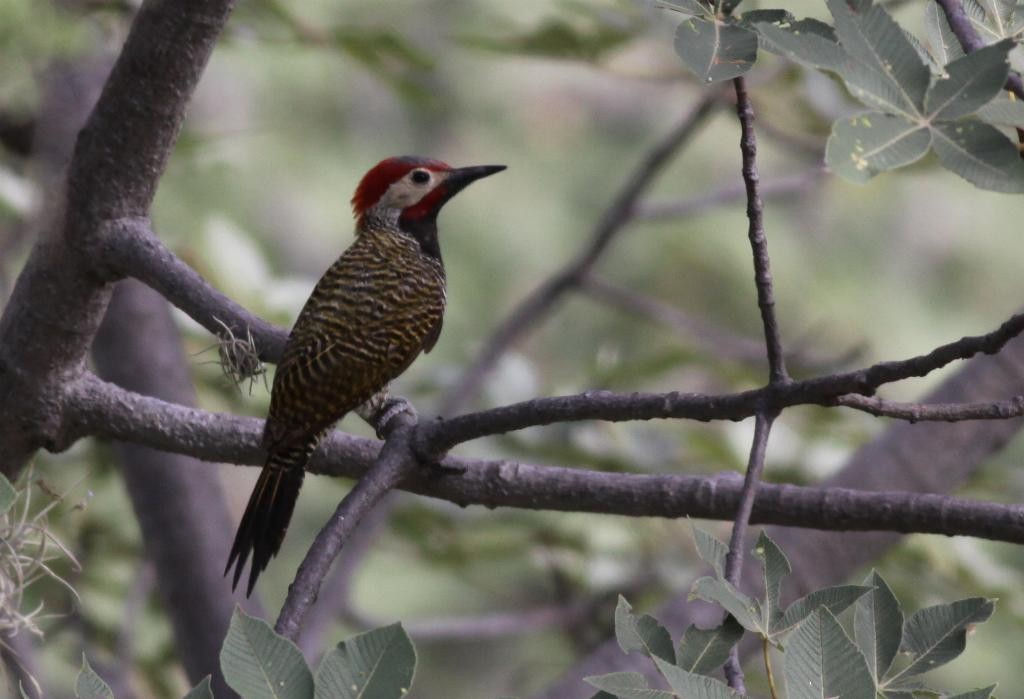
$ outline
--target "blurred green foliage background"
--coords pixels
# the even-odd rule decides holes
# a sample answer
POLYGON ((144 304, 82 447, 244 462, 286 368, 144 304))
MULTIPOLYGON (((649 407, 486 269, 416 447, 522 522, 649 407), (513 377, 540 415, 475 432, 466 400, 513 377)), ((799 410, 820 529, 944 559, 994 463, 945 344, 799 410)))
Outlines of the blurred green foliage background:
MULTIPOLYGON (((449 308, 442 339, 395 386, 426 413, 515 303, 584 245, 595 222, 644 153, 694 105, 702 88, 686 76, 671 48, 676 17, 645 2, 616 1, 356 0, 254 0, 241 3, 204 77, 155 204, 155 226, 167 243, 219 287, 259 315, 289 325, 320 274, 351 239, 350 195, 362 173, 386 155, 417 153, 463 164, 505 163, 510 169, 452 203, 441 217, 442 245, 449 274, 449 308)), ((1024 291, 1019 254, 1024 199, 977 190, 927 160, 859 187, 822 173, 795 196, 768 199, 766 217, 781 325, 790 348, 827 360, 865 363, 923 352, 947 340, 985 331, 1019 308, 1024 291)), ((355 581, 354 606, 381 623, 524 609, 629 589, 641 609, 680 589, 699 569, 685 522, 469 508, 402 496, 391 522, 380 530, 355 581)), ((481 406, 585 389, 723 391, 755 387, 764 377, 763 362, 740 362, 675 330, 577 294, 501 361, 477 403, 481 406)), ((126 598, 144 572, 137 528, 107 448, 87 439, 63 455, 39 455, 35 473, 56 489, 77 485, 52 522, 83 562, 82 573, 68 572, 81 601, 55 586, 38 585, 34 593, 56 617, 44 623, 43 674, 56 691, 68 691, 85 637, 90 657, 110 658, 121 637, 126 598)), ((730 334, 759 341, 760 331, 743 205, 738 202, 687 218, 635 223, 623 232, 596 272, 599 278, 669 304, 730 334)), ((997 681, 1008 688, 1024 685, 1024 668, 1011 661, 1024 631, 1024 553, 1008 545, 915 535, 877 565, 908 608, 977 594, 1001 598, 997 611, 939 683, 961 688, 997 681)), ((557 426, 469 444, 460 453, 510 456, 528 461, 642 472, 712 473, 743 468, 752 428, 750 421, 739 424, 642 423, 557 426)), ((574 626, 482 641, 417 639, 420 661, 413 697, 525 696, 542 687, 610 629, 613 596, 574 626)), ((0 107, 11 116, 30 118, 39 107, 48 65, 117 50, 134 4, 96 1, 7 0, 0 4, 0 107)), ((814 172, 832 118, 856 108, 837 83, 763 54, 750 79, 759 126, 761 179, 767 184, 789 175, 814 172)), ((816 483, 886 423, 847 411, 804 408, 788 412, 771 437, 767 469, 769 480, 816 483)), ((739 185, 738 126, 724 108, 658 181, 649 200, 676 201, 739 185)), ((29 164, 0 152, 0 294, 5 298, 32 242, 32 205, 43 196, 29 164)), ((158 601, 147 587, 132 633, 139 696, 177 697, 186 687, 158 601)), ((349 484, 317 477, 317 487, 306 487, 284 549, 265 575, 261 592, 268 609, 277 610, 302 554, 349 484)), ((263 416, 269 397, 262 384, 238 392, 221 377, 209 336, 181 314, 202 408, 263 416)), ((1024 499, 1023 444, 1019 439, 981 471, 968 494, 1001 502, 1024 499)), ((256 470, 222 466, 232 511, 241 513, 256 470)), ((888 388, 887 397, 914 399, 945 374, 888 388)), ((924 3, 901 2, 894 15, 910 29, 921 26, 924 3)), ((823 16, 819 2, 786 2, 793 14, 823 16)), ((358 628, 341 619, 326 637, 332 643, 358 628)), ((341 429, 371 434, 357 418, 347 418, 341 429)))

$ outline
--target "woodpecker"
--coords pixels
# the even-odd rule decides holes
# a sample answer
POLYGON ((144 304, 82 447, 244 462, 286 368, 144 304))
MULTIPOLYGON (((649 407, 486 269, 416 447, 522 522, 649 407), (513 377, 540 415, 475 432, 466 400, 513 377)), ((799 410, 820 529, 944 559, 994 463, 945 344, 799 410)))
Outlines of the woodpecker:
POLYGON ((288 339, 272 385, 270 406, 262 440, 268 456, 240 523, 224 574, 234 566, 233 590, 251 553, 247 597, 251 593, 258 577, 281 547, 303 480, 307 462, 330 427, 348 413, 370 403, 379 409, 391 381, 405 371, 418 355, 432 350, 440 334, 446 301, 446 278, 438 240, 437 215, 445 203, 472 182, 506 169, 501 165, 454 168, 440 161, 414 156, 387 158, 368 171, 359 184, 351 201, 356 220, 355 240, 322 276, 300 313, 288 339))

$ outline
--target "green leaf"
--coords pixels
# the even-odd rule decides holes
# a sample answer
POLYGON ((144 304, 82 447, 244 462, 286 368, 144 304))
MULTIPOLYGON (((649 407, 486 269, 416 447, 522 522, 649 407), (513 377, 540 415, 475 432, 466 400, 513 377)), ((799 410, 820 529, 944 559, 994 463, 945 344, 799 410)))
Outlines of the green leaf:
POLYGON ((875 699, 875 686, 863 657, 832 614, 826 609, 820 607, 805 619, 790 638, 786 649, 784 671, 789 699, 831 699, 837 697, 844 699, 875 699))
POLYGON ((182 699, 214 699, 211 687, 211 677, 208 675, 182 699))
POLYGON ((969 19, 976 30, 986 42, 1017 36, 1024 28, 1024 18, 1018 17, 1017 8, 1014 3, 1001 0, 964 0, 963 6, 969 19))
POLYGON ((864 585, 872 588, 869 593, 860 597, 855 604, 854 629, 856 642, 867 662, 868 668, 877 685, 888 671, 901 645, 904 617, 898 601, 885 581, 875 570, 864 580, 864 585))
POLYGON ((1000 93, 1008 75, 1009 67, 1007 61, 1008 53, 1014 46, 1014 41, 1006 40, 971 53, 946 65, 947 77, 934 82, 926 94, 925 109, 931 120, 954 120, 973 113, 1000 93))
POLYGON ((635 616, 630 605, 620 594, 615 613, 615 633, 620 648, 626 653, 637 650, 651 657, 659 657, 671 663, 675 663, 675 655, 671 637, 665 628, 651 615, 635 616))
POLYGON ((913 662, 896 677, 905 677, 924 673, 951 661, 963 652, 966 646, 966 637, 970 626, 986 621, 994 611, 994 600, 976 597, 922 609, 914 613, 906 622, 903 635, 903 650, 915 656, 913 662))
POLYGON ((826 146, 826 163, 831 171, 852 182, 864 183, 882 171, 893 169, 915 162, 928 152, 932 139, 930 129, 902 117, 876 112, 863 112, 850 117, 836 120, 826 146))
POLYGON ((324 657, 316 677, 316 699, 399 699, 405 696, 411 686, 415 670, 416 656, 413 644, 399 622, 357 635, 340 643, 324 657))
POLYGON ((683 21, 676 30, 675 49, 685 65, 704 82, 711 83, 733 78, 748 72, 755 62, 758 44, 756 35, 751 31, 736 24, 717 19, 710 20, 695 17, 683 21))
POLYGON ((778 625, 771 630, 773 637, 783 634, 798 624, 819 608, 824 608, 833 614, 839 614, 872 589, 868 587, 848 585, 842 585, 823 588, 810 593, 804 597, 799 599, 789 606, 778 625))
POLYGON ((924 44, 913 34, 904 29, 903 32, 908 41, 915 50, 921 60, 929 69, 933 73, 941 71, 943 66, 938 61, 929 48, 924 44))
POLYGON ((297 646, 289 640, 279 635, 263 620, 249 615, 236 606, 220 655, 221 667, 228 685, 247 699, 309 699, 313 694, 313 679, 297 646))
POLYGON ((585 677, 584 681, 591 685, 620 699, 676 699, 672 693, 662 690, 650 689, 644 676, 637 672, 616 672, 598 676, 585 677))
POLYGON ((697 598, 720 605, 733 616, 740 625, 749 630, 762 635, 767 631, 763 622, 760 608, 757 601, 747 596, 725 581, 703 576, 695 582, 690 594, 690 599, 697 598))
POLYGON ((767 43, 766 48, 804 65, 838 73, 845 61, 845 55, 836 38, 832 27, 814 18, 790 22, 758 22, 754 24, 759 34, 767 43))
POLYGON ((92 669, 83 652, 82 661, 82 666, 76 680, 75 690, 77 699, 115 699, 111 689, 103 679, 92 669))
POLYGON ((713 18, 714 13, 709 7, 698 0, 661 0, 662 5, 668 9, 685 14, 689 16, 713 18))
POLYGON ((769 627, 774 625, 782 618, 782 612, 780 608, 780 593, 782 580, 793 571, 787 558, 766 533, 762 530, 754 549, 755 556, 761 560, 763 565, 763 575, 766 592, 764 606, 764 613, 766 621, 769 627))
POLYGON ((837 37, 849 56, 841 70, 841 76, 855 96, 871 106, 879 106, 888 112, 917 117, 923 108, 925 95, 931 79, 931 73, 900 27, 881 6, 870 6, 869 2, 862 2, 857 10, 851 7, 846 0, 826 0, 835 20, 837 37))
POLYGON ((677 664, 683 670, 694 673, 707 674, 715 670, 725 663, 733 646, 737 643, 744 633, 744 628, 730 615, 722 624, 714 628, 705 630, 691 624, 685 631, 680 642, 677 664))
POLYGON ((955 695, 950 695, 945 699, 988 699, 997 686, 998 685, 994 684, 982 689, 978 689, 955 695))
POLYGON ((886 682, 883 692, 897 694, 901 693, 910 694, 917 692, 927 692, 936 695, 941 692, 931 689, 917 678, 905 677, 894 681, 886 682))
POLYGON ((1024 128, 1024 100, 1011 97, 1004 93, 979 109, 974 115, 984 121, 993 124, 1024 128))
POLYGON ((929 0, 926 4, 926 27, 928 34, 930 46, 934 54, 943 66, 965 55, 961 45, 953 32, 943 11, 935 0, 929 0))
POLYGON ((733 690, 719 680, 708 676, 690 673, 674 665, 666 663, 660 659, 654 658, 659 670, 677 696, 687 699, 741 699, 745 696, 733 690))
POLYGON ((932 125, 933 147, 943 165, 956 174, 983 189, 1011 193, 1024 193, 1024 162, 1020 158, 1016 145, 995 127, 972 119, 932 125))
POLYGON ((729 549, 727 545, 709 533, 693 525, 692 529, 698 556, 712 566, 718 578, 722 580, 725 576, 724 571, 729 549))

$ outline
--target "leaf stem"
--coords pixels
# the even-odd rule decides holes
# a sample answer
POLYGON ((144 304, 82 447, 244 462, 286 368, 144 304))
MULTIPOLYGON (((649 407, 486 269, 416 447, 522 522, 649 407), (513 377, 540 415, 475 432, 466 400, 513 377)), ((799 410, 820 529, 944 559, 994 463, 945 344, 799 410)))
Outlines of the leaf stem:
POLYGON ((762 636, 762 644, 763 656, 769 687, 771 699, 778 699, 778 695, 775 683, 774 676, 770 660, 769 647, 769 641, 766 636, 762 636))

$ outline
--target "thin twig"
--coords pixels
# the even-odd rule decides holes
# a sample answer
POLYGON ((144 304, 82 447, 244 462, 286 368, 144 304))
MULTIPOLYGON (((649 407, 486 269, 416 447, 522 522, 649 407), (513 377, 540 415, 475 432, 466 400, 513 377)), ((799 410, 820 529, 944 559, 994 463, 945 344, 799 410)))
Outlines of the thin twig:
POLYGON ((785 364, 780 332, 774 309, 775 304, 767 242, 763 221, 763 205, 760 193, 758 168, 756 161, 757 145, 753 124, 754 116, 743 76, 733 79, 736 95, 736 111, 741 127, 740 147, 742 156, 742 174, 747 196, 747 214, 749 221, 748 235, 753 253, 757 293, 764 331, 771 384, 786 383, 789 379, 785 364))
POLYGON ((776 384, 740 393, 712 395, 679 393, 651 394, 638 393, 622 394, 606 391, 592 391, 577 395, 535 399, 488 410, 422 424, 416 432, 422 453, 441 454, 457 444, 483 437, 537 426, 569 421, 595 419, 615 421, 667 418, 684 418, 702 421, 719 420, 741 420, 756 415, 761 409, 775 412, 800 404, 834 405, 836 399, 846 394, 871 394, 882 385, 909 378, 923 376, 958 359, 965 359, 980 353, 993 354, 1024 330, 1024 314, 1016 314, 988 334, 968 337, 940 346, 925 354, 902 360, 881 362, 865 368, 804 380, 776 384))
POLYGON ((734 585, 738 584, 744 556, 747 528, 754 504, 757 487, 764 467, 767 443, 774 416, 760 413, 755 417, 755 430, 741 494, 736 513, 735 522, 730 539, 730 547, 725 566, 725 578, 734 585))
POLYGON ((959 422, 973 420, 1003 420, 1024 416, 1024 396, 1016 396, 1007 400, 988 403, 910 403, 889 401, 881 398, 858 395, 846 395, 838 398, 835 404, 851 408, 877 416, 889 417, 904 420, 912 423, 925 421, 942 422, 959 422))
MULTIPOLYGON (((310 613, 308 622, 302 626, 297 643, 308 660, 313 661, 323 652, 325 636, 339 618, 351 619, 349 613, 352 608, 352 584, 381 529, 388 523, 397 501, 396 495, 392 493, 384 497, 361 522, 339 553, 334 571, 324 585, 310 613)), ((366 628, 375 628, 384 624, 367 624, 366 628)))
POLYGON ((275 626, 276 632, 294 641, 298 638, 303 621, 314 602, 334 560, 359 523, 386 494, 398 486, 418 466, 411 454, 409 436, 415 425, 415 419, 403 413, 388 424, 392 429, 371 469, 362 477, 340 503, 337 509, 317 536, 300 566, 291 585, 275 626))
POLYGON ((589 244, 573 259, 545 280, 516 307, 486 341, 473 363, 465 370, 456 384, 439 403, 438 413, 443 415, 455 412, 473 396, 487 374, 506 351, 530 328, 540 323, 571 288, 576 286, 580 278, 592 268, 604 254, 613 240, 632 218, 639 199, 667 163, 693 136, 713 112, 719 101, 718 94, 706 95, 684 119, 648 152, 626 182, 622 189, 602 215, 592 232, 589 244))
MULTIPOLYGON (((744 78, 740 76, 733 80, 736 94, 736 110, 741 129, 740 149, 742 156, 742 174, 747 196, 748 236, 752 250, 758 301, 764 329, 765 346, 769 367, 769 387, 791 384, 786 368, 780 332, 775 313, 774 296, 766 234, 763 223, 763 206, 759 190, 759 178, 756 160, 756 138, 753 126, 754 116, 744 78)), ((755 430, 740 501, 735 515, 725 569, 725 578, 738 587, 749 523, 764 466, 768 438, 776 413, 760 409, 755 416, 755 430)), ((744 680, 737 647, 733 647, 724 668, 725 675, 730 687, 741 693, 745 693, 744 680)))
MULTIPOLYGON (((749 523, 765 462, 767 442, 775 415, 757 413, 755 420, 755 430, 739 503, 734 517, 725 569, 725 579, 738 588, 741 573, 749 523)), ((730 687, 741 693, 745 691, 737 647, 733 647, 724 669, 730 687)))

